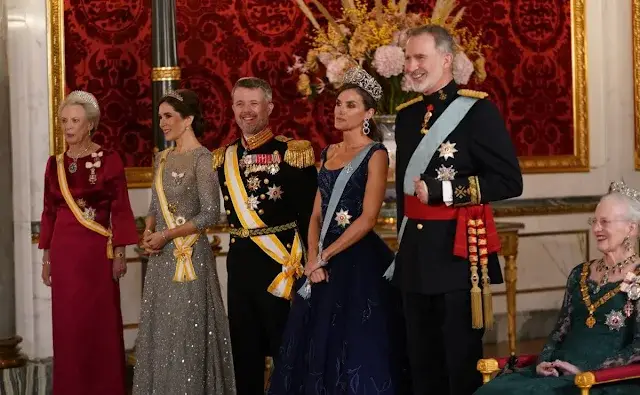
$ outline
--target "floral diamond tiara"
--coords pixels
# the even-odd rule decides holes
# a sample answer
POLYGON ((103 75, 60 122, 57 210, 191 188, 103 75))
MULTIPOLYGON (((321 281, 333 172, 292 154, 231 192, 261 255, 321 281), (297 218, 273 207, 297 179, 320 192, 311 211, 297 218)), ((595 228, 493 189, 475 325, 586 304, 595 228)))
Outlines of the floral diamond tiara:
POLYGON ((640 192, 634 189, 629 187, 623 181, 611 182, 609 189, 609 193, 619 193, 639 202, 640 202, 640 192))
POLYGON ((94 95, 85 91, 77 90, 75 90, 68 95, 67 98, 76 98, 84 102, 88 103, 97 110, 99 110, 99 106, 97 100, 94 95))
POLYGON ((379 101, 382 98, 383 90, 379 83, 370 75, 366 71, 360 67, 355 66, 357 67, 353 67, 346 72, 343 79, 343 84, 352 84, 356 85, 361 88, 369 94, 375 101, 379 101))

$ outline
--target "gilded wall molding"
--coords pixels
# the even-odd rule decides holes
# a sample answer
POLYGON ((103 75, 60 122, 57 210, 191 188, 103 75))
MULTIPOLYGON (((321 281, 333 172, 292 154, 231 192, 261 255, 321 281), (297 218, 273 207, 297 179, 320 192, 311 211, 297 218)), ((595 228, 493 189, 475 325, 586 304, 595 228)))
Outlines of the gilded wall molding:
POLYGON ((588 99, 587 78, 587 50, 586 27, 586 0, 571 0, 571 28, 572 50, 572 87, 574 131, 574 155, 539 156, 519 157, 521 167, 525 173, 554 173, 577 172, 588 172, 590 168, 589 159, 588 99))
POLYGON ((640 170, 640 147, 638 146, 640 143, 640 0, 632 0, 632 34, 633 56, 634 95, 634 142, 634 160, 635 170, 640 170))

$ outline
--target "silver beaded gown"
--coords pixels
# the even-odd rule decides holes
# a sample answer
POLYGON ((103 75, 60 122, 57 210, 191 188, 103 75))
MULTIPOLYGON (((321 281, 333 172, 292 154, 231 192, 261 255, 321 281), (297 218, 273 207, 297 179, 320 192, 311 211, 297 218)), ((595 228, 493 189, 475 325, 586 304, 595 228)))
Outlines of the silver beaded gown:
MULTIPOLYGON (((134 374, 133 395, 236 395, 232 356, 230 347, 228 323, 213 254, 206 235, 201 235, 193 247, 192 261, 197 277, 194 281, 180 283, 172 281, 176 267, 173 242, 166 244, 161 253, 150 257, 144 285, 139 331, 136 343, 136 364, 134 374)), ((167 157, 163 177, 164 190, 168 203, 176 205, 175 216, 182 216, 203 231, 217 222, 220 215, 220 197, 218 177, 212 169, 212 155, 204 146, 188 152, 178 154, 172 151, 167 157)), ((149 214, 156 216, 156 230, 161 231, 167 227, 158 204, 157 194, 154 186, 149 214)))

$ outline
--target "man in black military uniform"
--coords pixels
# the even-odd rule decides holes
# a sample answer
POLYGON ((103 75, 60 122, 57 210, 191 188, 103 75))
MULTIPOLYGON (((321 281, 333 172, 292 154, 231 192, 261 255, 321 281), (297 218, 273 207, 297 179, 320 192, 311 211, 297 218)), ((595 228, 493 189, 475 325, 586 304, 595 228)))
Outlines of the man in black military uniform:
POLYGON ((312 146, 308 141, 275 136, 269 126, 269 115, 273 108, 271 89, 267 82, 257 78, 243 78, 236 83, 232 93, 235 118, 243 136, 227 146, 213 151, 213 165, 219 175, 230 232, 230 246, 227 258, 229 321, 238 395, 258 395, 264 393, 265 356, 275 356, 280 346, 282 334, 287 318, 295 280, 303 274, 303 253, 307 238, 307 231, 317 188, 317 174, 312 146))
POLYGON ((422 95, 398 107, 395 132, 397 146, 396 179, 399 237, 400 241, 392 282, 402 288, 414 390, 414 395, 471 395, 481 384, 481 376, 476 370, 476 361, 482 357, 482 339, 484 328, 492 325, 490 283, 502 283, 502 277, 496 252, 501 248, 488 202, 519 196, 522 192, 522 177, 515 151, 502 118, 496 106, 485 98, 487 93, 459 89, 453 78, 454 41, 448 31, 439 26, 429 25, 409 31, 405 49, 405 78, 422 95))

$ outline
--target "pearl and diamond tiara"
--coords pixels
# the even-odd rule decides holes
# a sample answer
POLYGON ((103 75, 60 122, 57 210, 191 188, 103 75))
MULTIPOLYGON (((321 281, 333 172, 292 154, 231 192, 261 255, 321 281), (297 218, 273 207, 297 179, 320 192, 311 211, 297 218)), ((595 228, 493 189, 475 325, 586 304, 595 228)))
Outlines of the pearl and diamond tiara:
POLYGON ((379 101, 382 97, 383 93, 383 90, 379 83, 370 75, 366 71, 360 67, 356 66, 357 67, 353 67, 346 72, 343 79, 343 84, 351 84, 355 85, 359 87, 368 93, 375 101, 379 101))

